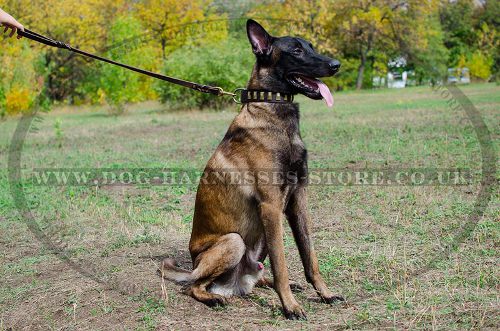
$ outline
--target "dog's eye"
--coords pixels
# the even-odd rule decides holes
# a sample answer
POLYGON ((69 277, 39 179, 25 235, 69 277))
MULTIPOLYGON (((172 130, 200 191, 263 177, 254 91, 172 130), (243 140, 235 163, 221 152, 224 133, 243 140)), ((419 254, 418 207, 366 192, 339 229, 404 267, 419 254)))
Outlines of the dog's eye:
POLYGON ((301 54, 303 52, 302 48, 295 48, 292 52, 295 54, 301 54))

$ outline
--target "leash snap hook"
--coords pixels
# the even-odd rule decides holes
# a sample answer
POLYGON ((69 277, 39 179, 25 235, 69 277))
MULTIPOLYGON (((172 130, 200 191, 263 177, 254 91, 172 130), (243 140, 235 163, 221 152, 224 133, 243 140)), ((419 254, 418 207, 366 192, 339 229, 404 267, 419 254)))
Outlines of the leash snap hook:
POLYGON ((241 104, 241 94, 239 95, 237 93, 244 90, 244 88, 238 88, 233 91, 233 93, 225 91, 220 87, 216 87, 214 88, 218 90, 218 96, 223 96, 228 95, 226 96, 231 96, 234 102, 238 104, 241 104))
POLYGON ((224 89, 220 87, 215 87, 216 90, 218 90, 217 96, 222 96, 226 95, 230 96, 234 98, 236 95, 233 93, 222 90, 224 89))
POLYGON ((242 104, 241 99, 241 93, 237 93, 246 89, 242 88, 237 88, 233 91, 232 96, 232 98, 234 102, 238 104, 242 104))

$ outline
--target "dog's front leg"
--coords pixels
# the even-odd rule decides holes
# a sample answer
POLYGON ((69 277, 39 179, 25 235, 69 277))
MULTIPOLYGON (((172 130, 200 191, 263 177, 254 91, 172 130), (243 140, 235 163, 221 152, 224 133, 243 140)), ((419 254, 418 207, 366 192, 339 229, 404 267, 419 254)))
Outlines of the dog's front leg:
POLYGON ((301 186, 291 196, 285 211, 286 215, 294 236, 298 248, 305 272, 306 280, 311 283, 323 301, 329 303, 339 300, 342 301, 343 297, 335 296, 328 288, 319 272, 319 266, 316 254, 313 247, 309 230, 310 226, 310 217, 307 208, 307 195, 305 186, 301 186))
POLYGON ((282 210, 279 203, 266 202, 260 202, 259 210, 260 216, 263 223, 264 231, 270 259, 274 280, 274 287, 280 298, 285 316, 289 319, 306 319, 306 314, 302 307, 298 304, 293 295, 289 285, 288 272, 285 259, 283 237, 282 210))

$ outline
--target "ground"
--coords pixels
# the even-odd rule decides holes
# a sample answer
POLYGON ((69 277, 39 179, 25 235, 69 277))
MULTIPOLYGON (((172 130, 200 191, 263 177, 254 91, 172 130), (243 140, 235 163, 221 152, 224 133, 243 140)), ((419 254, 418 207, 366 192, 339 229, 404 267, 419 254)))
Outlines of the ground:
MULTIPOLYGON (((480 173, 467 185, 312 185, 309 189, 309 201, 313 224, 314 241, 324 277, 332 291, 347 298, 347 302, 328 305, 319 302, 315 292, 305 281, 299 257, 288 227, 284 238, 290 277, 306 288, 295 296, 307 311, 308 321, 288 321, 283 318, 278 297, 273 290, 258 288, 247 298, 232 298, 228 307, 211 309, 182 294, 180 286, 161 280, 156 274, 157 263, 164 256, 175 257, 186 269, 191 267, 187 249, 196 185, 37 186, 25 179, 26 209, 21 213, 15 200, 17 185, 9 185, 7 165, 11 139, 20 118, 0 122, 0 330, 97 330, 278 329, 499 329, 499 196, 495 186, 483 215, 469 233, 461 231, 474 222, 474 204, 478 198, 480 173)), ((300 99, 302 136, 309 150, 310 168, 355 170, 360 169, 457 168, 481 171, 482 157, 478 137, 465 111, 450 106, 445 94, 435 93, 428 87, 404 89, 337 93, 335 109, 327 109, 322 102, 300 99)), ((130 107, 125 116, 111 117, 102 108, 68 107, 57 108, 34 122, 21 151, 21 163, 26 179, 34 168, 185 168, 201 170, 225 132, 238 107, 233 106, 222 112, 202 111, 164 112, 161 105, 149 103, 130 107)), ((494 151, 498 155, 500 88, 492 83, 460 87, 476 107, 490 132, 494 151)))

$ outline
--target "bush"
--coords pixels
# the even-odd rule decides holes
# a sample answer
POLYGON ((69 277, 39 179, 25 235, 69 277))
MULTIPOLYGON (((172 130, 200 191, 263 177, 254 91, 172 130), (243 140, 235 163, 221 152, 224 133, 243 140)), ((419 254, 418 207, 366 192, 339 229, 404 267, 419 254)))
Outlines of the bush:
MULTIPOLYGON (((102 62, 95 61, 87 69, 84 80, 78 85, 73 102, 77 104, 89 103, 94 104, 109 104, 109 112, 114 115, 119 115, 124 111, 126 103, 133 103, 157 98, 152 87, 154 79, 117 66, 102 62)), ((104 52, 102 56, 122 63, 152 71, 156 71, 161 61, 157 60, 158 52, 154 50, 150 43, 146 43, 136 36, 143 35, 144 31, 140 21, 129 15, 117 17, 112 23, 108 32, 108 43, 111 47, 104 52)))
POLYGON ((28 112, 31 108, 32 104, 32 99, 30 95, 30 91, 26 88, 18 87, 19 88, 14 88, 9 91, 6 96, 6 100, 5 104, 6 112, 9 115, 20 113, 24 113, 28 112))
MULTIPOLYGON (((321 80, 325 82, 331 89, 338 90, 346 90, 355 88, 359 64, 359 59, 346 59, 340 58, 338 59, 341 63, 341 68, 338 74, 332 77, 322 78, 321 80)), ((368 70, 366 70, 365 73, 366 74, 368 70)), ((365 79, 368 75, 365 75, 365 79)))
MULTIPOLYGON (((195 48, 187 46, 180 48, 170 55, 165 62, 163 72, 167 75, 207 85, 219 86, 228 91, 232 91, 236 88, 246 86, 255 60, 247 39, 236 39, 231 37, 224 41, 208 44, 204 46, 195 48)), ((157 82, 156 88, 162 102, 167 104, 169 108, 203 108, 207 107, 220 109, 232 101, 230 97, 218 97, 208 94, 198 92, 166 82, 157 82)))
MULTIPOLYGON (((151 79, 120 67, 102 63, 99 67, 98 81, 99 87, 97 94, 102 101, 103 97, 111 107, 111 114, 119 114, 123 112, 125 103, 142 101, 147 99, 149 87, 151 83, 151 79)), ((134 66, 150 70, 153 65, 153 53, 148 45, 142 45, 136 40, 128 43, 125 48, 124 47, 113 49, 107 52, 106 56, 116 61, 125 63, 134 66)), ((131 16, 127 16, 117 18, 111 27, 109 34, 113 38, 112 42, 124 40, 131 35, 133 36, 140 35, 143 29, 139 21, 131 16)))
POLYGON ((493 59, 489 58, 479 50, 476 50, 472 55, 467 63, 468 68, 469 66, 471 76, 476 79, 483 80, 488 80, 492 74, 491 69, 493 65, 493 59))
POLYGON ((22 40, 10 43, 5 42, 5 46, 2 46, 0 54, 0 118, 9 115, 31 111, 33 107, 38 106, 43 102, 44 109, 47 103, 44 98, 43 92, 45 64, 43 60, 43 54, 35 49, 31 48, 26 40, 22 40))

